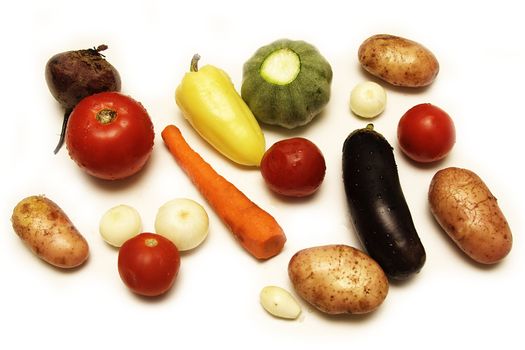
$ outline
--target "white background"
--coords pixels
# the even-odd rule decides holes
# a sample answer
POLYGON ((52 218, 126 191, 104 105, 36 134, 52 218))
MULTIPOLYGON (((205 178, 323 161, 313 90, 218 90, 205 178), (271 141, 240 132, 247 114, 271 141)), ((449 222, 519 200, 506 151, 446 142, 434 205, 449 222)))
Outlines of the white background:
POLYGON ((259 2, 199 1, 174 2, 152 1, 50 1, 15 1, 1 12, 2 52, 2 187, 0 245, 0 349, 26 349, 161 348, 171 349, 212 347, 245 349, 342 347, 437 348, 448 346, 472 348, 515 348, 522 342, 524 303, 523 187, 522 183, 523 143, 523 94, 525 51, 522 11, 510 1, 477 2, 469 5, 414 1, 334 2, 330 1, 265 1, 259 2), (257 300, 260 288, 273 283, 294 292, 286 274, 289 258, 300 249, 320 244, 339 243, 360 247, 347 212, 341 175, 341 148, 346 135, 367 123, 348 112, 349 93, 356 83, 372 78, 359 68, 356 49, 365 38, 378 32, 401 35, 423 43, 435 53, 442 67, 436 81, 427 89, 409 90, 387 86, 388 104, 385 112, 373 122, 394 147, 401 181, 416 226, 427 253, 427 262, 420 274, 405 283, 393 283, 382 307, 368 316, 325 316, 300 300, 304 312, 297 321, 284 321, 268 315, 257 300), (331 63, 334 75, 331 100, 324 113, 308 126, 291 132, 264 127, 268 146, 281 139, 294 136, 308 137, 322 149, 327 163, 326 178, 319 192, 310 199, 288 200, 275 196, 266 188, 258 170, 236 167, 203 142, 184 120, 174 101, 174 92, 196 51, 202 56, 201 64, 213 64, 226 70, 239 90, 243 64, 258 47, 284 37, 312 42, 331 63), (148 165, 137 177, 109 184, 84 175, 64 150, 53 156, 63 113, 48 91, 43 74, 46 62, 54 53, 104 44, 110 47, 104 54, 122 75, 122 91, 142 102, 152 117, 156 132, 155 147, 148 165), (153 300, 136 297, 125 288, 117 273, 117 250, 104 243, 98 232, 98 220, 107 209, 121 203, 132 205, 141 213, 145 231, 152 231, 157 208, 170 199, 187 196, 204 204, 212 223, 207 241, 195 251, 182 255, 182 265, 176 285, 166 296, 153 300), (448 166, 466 167, 478 173, 494 193, 514 232, 514 249, 504 262, 490 268, 469 262, 438 227, 429 212, 426 196, 430 179, 438 169, 448 166), (190 144, 219 171, 280 222, 289 239, 281 255, 260 263, 242 250, 167 152, 159 133, 170 122, 178 125, 190 144), (50 267, 32 255, 12 230, 10 219, 12 209, 20 199, 33 194, 44 194, 58 203, 88 240, 92 256, 82 268, 66 272, 50 267), (398 120, 410 106, 429 101, 446 110, 456 122, 457 142, 450 156, 438 164, 419 166, 407 160, 398 149, 395 134, 398 120))

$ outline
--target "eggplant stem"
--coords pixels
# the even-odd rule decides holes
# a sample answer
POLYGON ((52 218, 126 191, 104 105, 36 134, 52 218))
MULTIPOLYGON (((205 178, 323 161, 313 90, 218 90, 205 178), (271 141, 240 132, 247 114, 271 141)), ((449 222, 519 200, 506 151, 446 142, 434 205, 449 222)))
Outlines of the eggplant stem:
POLYGON ((65 134, 69 117, 72 111, 72 109, 67 109, 65 112, 62 125, 59 141, 54 150, 54 154, 57 154, 58 152, 61 148, 62 147, 65 140, 65 134))

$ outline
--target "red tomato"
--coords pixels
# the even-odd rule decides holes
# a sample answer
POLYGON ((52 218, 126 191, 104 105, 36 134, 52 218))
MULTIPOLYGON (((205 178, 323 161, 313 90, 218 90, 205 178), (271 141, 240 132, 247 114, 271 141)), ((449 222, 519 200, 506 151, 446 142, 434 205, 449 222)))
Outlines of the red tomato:
POLYGON ((132 175, 140 171, 149 158, 152 150, 154 137, 153 125, 147 112, 141 104, 133 99, 117 92, 103 92, 86 97, 79 102, 71 113, 67 126, 66 137, 66 145, 72 159, 84 170, 89 174, 98 178, 110 180, 121 179, 132 175))
POLYGON ((325 160, 321 152, 317 146, 307 139, 298 137, 284 140, 277 142, 266 151, 261 161, 261 173, 266 183, 270 189, 282 195, 296 197, 303 197, 313 194, 319 187, 324 179, 326 168, 325 160))
POLYGON ((438 107, 428 103, 423 103, 415 106, 408 110, 402 117, 399 122, 397 132, 398 141, 401 149, 407 156, 416 161, 425 163, 439 160, 444 158, 451 150, 455 143, 455 129, 453 121, 447 113, 438 107))
POLYGON ((127 287, 135 293, 146 296, 157 296, 163 294, 171 288, 178 274, 180 266, 180 255, 176 246, 168 239, 160 235, 151 233, 142 233, 124 242, 119 250, 118 261, 118 270, 121 278, 127 287))

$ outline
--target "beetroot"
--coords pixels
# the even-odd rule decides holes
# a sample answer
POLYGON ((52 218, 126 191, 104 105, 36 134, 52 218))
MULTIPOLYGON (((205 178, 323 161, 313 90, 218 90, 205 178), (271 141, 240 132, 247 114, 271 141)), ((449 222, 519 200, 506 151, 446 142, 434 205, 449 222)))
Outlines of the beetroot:
POLYGON ((46 81, 50 91, 53 96, 64 108, 65 112, 60 139, 54 151, 55 154, 59 151, 64 141, 65 132, 69 115, 78 102, 85 97, 97 93, 107 91, 120 91, 121 87, 121 80, 118 72, 105 58, 100 52, 107 49, 107 45, 101 45, 95 48, 71 51, 59 53, 50 58, 46 65, 45 72, 46 81))

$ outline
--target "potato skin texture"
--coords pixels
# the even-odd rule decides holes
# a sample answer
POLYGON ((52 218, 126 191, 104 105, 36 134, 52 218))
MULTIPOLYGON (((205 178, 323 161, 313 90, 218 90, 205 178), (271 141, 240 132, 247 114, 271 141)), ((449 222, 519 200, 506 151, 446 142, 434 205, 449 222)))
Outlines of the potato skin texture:
POLYGON ((469 170, 460 168, 450 167, 441 170, 436 173, 430 183, 428 198, 431 212, 439 224, 460 249, 476 262, 483 264, 494 264, 503 259, 510 251, 512 247, 512 234, 508 223, 498 205, 497 200, 492 194, 486 185, 477 174, 469 170))
POLYGON ((386 34, 377 34, 366 39, 359 47, 358 54, 359 62, 364 69, 373 75, 395 86, 410 87, 414 88, 430 85, 436 77, 439 71, 439 64, 433 53, 422 45, 414 41, 400 37, 386 34))
POLYGON ((14 230, 17 234, 31 250, 36 255, 51 265, 61 268, 74 268, 84 263, 88 257, 89 253, 89 247, 87 241, 78 231, 67 216, 58 205, 49 199, 43 196, 30 196, 20 201, 13 210, 12 219, 12 223, 14 230))
POLYGON ((309 303, 321 311, 328 314, 341 314, 346 313, 361 314, 373 311, 381 305, 388 293, 389 286, 387 277, 377 262, 361 251, 352 247, 344 245, 327 245, 308 248, 299 251, 292 256, 288 268, 289 277, 297 293, 309 303))

